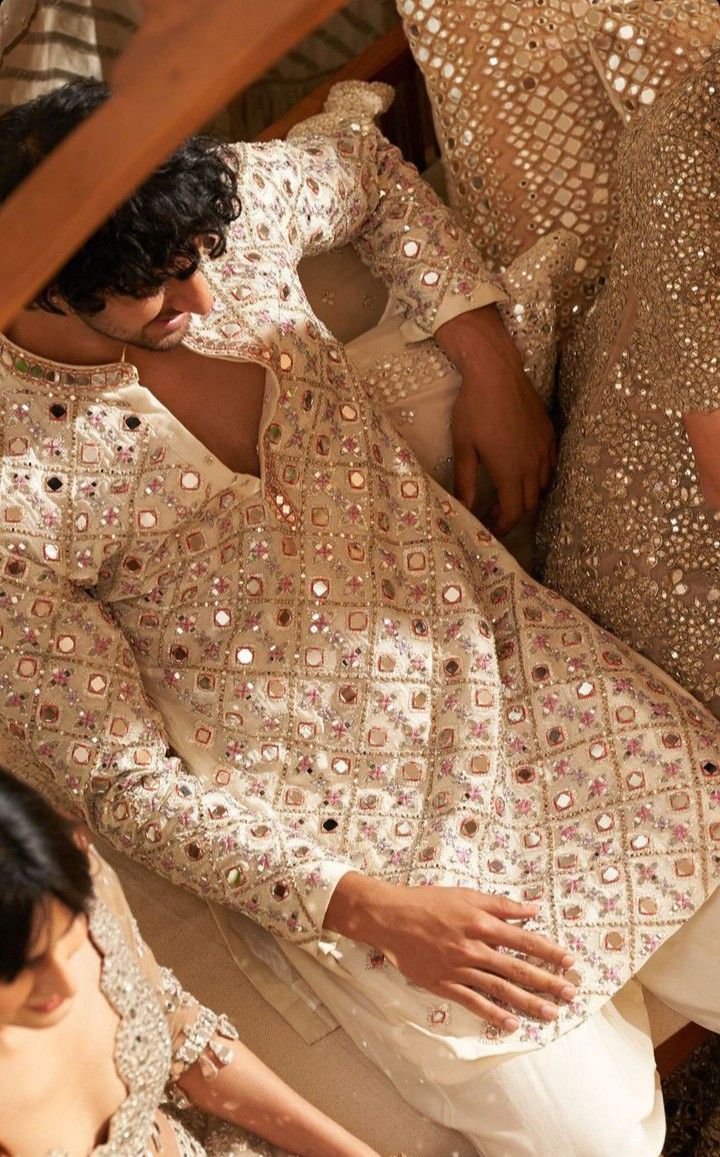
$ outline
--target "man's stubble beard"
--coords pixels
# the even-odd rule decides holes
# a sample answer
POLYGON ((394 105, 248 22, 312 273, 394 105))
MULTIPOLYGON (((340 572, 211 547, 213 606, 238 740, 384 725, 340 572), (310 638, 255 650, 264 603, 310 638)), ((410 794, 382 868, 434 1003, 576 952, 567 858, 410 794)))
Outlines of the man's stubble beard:
POLYGON ((96 314, 83 314, 77 313, 78 318, 92 331, 102 336, 130 347, 153 352, 167 352, 180 346, 185 337, 190 324, 189 318, 181 329, 157 341, 153 341, 144 337, 142 330, 134 334, 129 334, 109 325, 98 325, 96 314))

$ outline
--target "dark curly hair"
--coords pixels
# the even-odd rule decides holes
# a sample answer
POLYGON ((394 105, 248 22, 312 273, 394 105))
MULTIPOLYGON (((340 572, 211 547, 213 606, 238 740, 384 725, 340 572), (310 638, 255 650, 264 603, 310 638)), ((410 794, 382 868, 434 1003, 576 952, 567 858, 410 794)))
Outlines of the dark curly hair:
MULTIPOLYGON (((141 298, 154 295, 168 278, 188 279, 197 269, 201 259, 199 241, 206 257, 217 258, 225 252, 227 228, 241 211, 236 187, 237 167, 234 151, 213 137, 198 134, 189 138, 125 201, 39 293, 32 305, 58 314, 62 312, 52 299, 59 293, 73 312, 92 314, 101 310, 109 294, 141 298)), ((107 100, 110 91, 104 83, 78 79, 32 101, 9 110, 0 116, 0 204, 80 122, 107 100)))
POLYGON ((56 812, 34 789, 18 780, 0 766, 0 952, 0 982, 11 983, 26 966, 33 942, 47 914, 48 901, 55 898, 74 914, 87 913, 93 892, 88 856, 74 841, 71 824, 56 812))

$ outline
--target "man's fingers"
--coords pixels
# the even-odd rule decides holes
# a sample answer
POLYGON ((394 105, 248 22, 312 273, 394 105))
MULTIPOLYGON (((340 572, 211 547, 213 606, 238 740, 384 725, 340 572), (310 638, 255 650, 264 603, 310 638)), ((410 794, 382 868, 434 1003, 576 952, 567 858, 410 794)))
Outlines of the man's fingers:
POLYGON ((495 532, 499 535, 505 535, 517 524, 524 513, 535 511, 540 504, 542 494, 549 486, 552 480, 555 465, 554 450, 552 456, 548 453, 543 455, 530 471, 522 474, 518 471, 514 477, 504 482, 494 478, 498 495, 498 504, 494 518, 495 532))
POLYGON ((523 490, 524 512, 534 511, 539 505, 540 500, 541 484, 539 475, 531 475, 523 477, 523 490))
POLYGON ((558 1008, 554 1003, 533 992, 529 992, 516 986, 503 977, 480 970, 469 969, 459 973, 457 979, 478 992, 484 997, 507 1004, 517 1011, 536 1018, 547 1021, 555 1020, 558 1015, 558 1008))
POLYGON ((564 969, 569 968, 574 961, 572 954, 565 948, 552 942, 541 935, 502 921, 498 921, 494 926, 492 921, 483 928, 481 937, 484 942, 494 947, 501 946, 511 948, 527 956, 532 956, 564 969))
POLYGON ((456 444, 454 448, 454 485, 455 497, 471 511, 475 504, 478 461, 477 457, 472 447, 456 444))
POLYGON ((519 920, 531 918, 539 913, 539 904, 532 902, 519 902, 502 895, 482 894, 478 892, 475 896, 478 904, 484 911, 500 920, 519 920))
POLYGON ((454 983, 443 986, 442 990, 438 990, 440 995, 461 1005, 480 1018, 502 1031, 513 1031, 519 1027, 519 1023, 516 1017, 507 1010, 501 1008, 475 991, 471 987, 454 983))
POLYGON ((505 978, 515 985, 524 989, 546 994, 564 1001, 572 1001, 576 995, 576 989, 564 976, 546 971, 508 953, 495 952, 492 959, 483 963, 485 969, 505 978))
POLYGON ((477 893, 474 900, 485 916, 478 928, 477 937, 492 947, 503 946, 547 961, 566 970, 574 963, 574 958, 568 950, 552 942, 540 934, 527 931, 522 927, 508 922, 530 919, 538 914, 539 908, 536 903, 518 902, 505 896, 477 893))
POLYGON ((498 502, 500 510, 500 516, 497 521, 496 532, 499 536, 507 534, 519 521, 524 511, 524 504, 522 482, 517 478, 503 484, 498 484, 498 502))

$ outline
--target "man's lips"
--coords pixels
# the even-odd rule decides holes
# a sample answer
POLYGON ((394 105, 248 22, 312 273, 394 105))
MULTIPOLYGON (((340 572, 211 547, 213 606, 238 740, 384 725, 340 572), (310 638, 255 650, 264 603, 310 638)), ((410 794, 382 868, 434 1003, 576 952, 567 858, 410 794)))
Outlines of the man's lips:
POLYGON ((46 1014, 51 1012, 58 1008, 63 1003, 65 998, 59 995, 54 997, 49 1001, 42 1004, 34 1004, 29 1006, 32 1011, 39 1013, 46 1014))
POLYGON ((158 317, 150 324, 157 327, 168 330, 173 330, 180 327, 188 316, 186 312, 180 312, 158 317))

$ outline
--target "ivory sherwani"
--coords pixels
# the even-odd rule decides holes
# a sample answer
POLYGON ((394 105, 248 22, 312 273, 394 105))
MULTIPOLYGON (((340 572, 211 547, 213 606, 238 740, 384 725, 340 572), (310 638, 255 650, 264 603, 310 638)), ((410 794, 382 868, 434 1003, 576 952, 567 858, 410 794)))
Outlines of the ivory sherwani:
POLYGON ((424 1049, 477 1057, 536 1047, 578 1023, 604 1003, 716 886, 720 832, 720 725, 674 683, 527 576, 478 522, 426 476, 388 421, 374 407, 343 349, 311 315, 295 271, 300 255, 352 240, 390 286, 411 337, 425 338, 452 315, 500 297, 453 219, 382 138, 362 107, 329 138, 239 148, 242 211, 225 258, 207 268, 217 298, 214 313, 196 326, 187 345, 202 356, 255 361, 268 368, 266 411, 261 430, 262 479, 234 475, 207 452, 142 386, 132 365, 74 368, 34 359, 6 342, 2 352, 3 434, 2 550, 2 717, 6 733, 33 763, 46 792, 77 807, 119 847, 207 897, 236 907, 354 983, 397 1024, 412 1027, 424 1049), (397 883, 463 883, 542 901, 538 927, 576 950, 582 993, 555 1026, 524 1019, 517 1033, 500 1039, 479 1029, 477 1019, 410 986, 376 952, 322 934, 324 911, 338 878, 353 867, 397 883))

